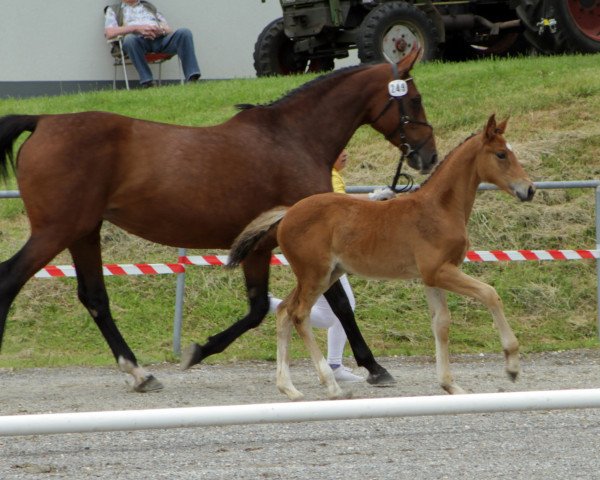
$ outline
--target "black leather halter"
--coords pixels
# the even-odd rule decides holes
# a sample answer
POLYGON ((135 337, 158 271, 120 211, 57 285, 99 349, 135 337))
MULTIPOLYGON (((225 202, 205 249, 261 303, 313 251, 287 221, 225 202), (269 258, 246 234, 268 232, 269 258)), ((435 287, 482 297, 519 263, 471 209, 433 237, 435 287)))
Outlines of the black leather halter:
MULTIPOLYGON (((390 142, 397 134, 402 142, 399 147, 401 154, 397 170, 390 188, 397 193, 411 189, 414 182, 413 178, 408 174, 400 172, 405 158, 417 154, 424 145, 429 142, 433 135, 433 129, 432 124, 411 118, 406 112, 405 101, 405 96, 391 96, 382 110, 371 123, 372 125, 382 118, 394 103, 397 105, 400 120, 396 128, 390 133, 384 136, 390 142), (420 125, 430 127, 430 135, 425 139, 413 147, 406 137, 405 128, 407 124, 420 125), (400 177, 405 178, 410 185, 397 189, 397 184, 400 177)), ((394 80, 400 79, 399 71, 396 64, 391 64, 394 80)), ((405 82, 413 81, 410 76, 405 82)))

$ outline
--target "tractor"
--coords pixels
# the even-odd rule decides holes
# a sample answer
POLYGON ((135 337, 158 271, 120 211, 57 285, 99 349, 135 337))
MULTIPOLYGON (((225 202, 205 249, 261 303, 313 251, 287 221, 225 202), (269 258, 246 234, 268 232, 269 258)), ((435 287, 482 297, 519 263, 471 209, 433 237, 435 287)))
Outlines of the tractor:
POLYGON ((486 56, 503 56, 536 52, 545 54, 569 52, 600 53, 600 0, 429 0, 395 1, 381 0, 280 0, 283 16, 274 20, 265 27, 258 37, 254 52, 254 66, 258 76, 283 75, 313 71, 327 71, 333 69, 335 59, 347 58, 350 50, 356 49, 361 63, 388 61, 397 62, 417 44, 421 47, 421 60, 426 61, 436 59, 463 60, 486 56))

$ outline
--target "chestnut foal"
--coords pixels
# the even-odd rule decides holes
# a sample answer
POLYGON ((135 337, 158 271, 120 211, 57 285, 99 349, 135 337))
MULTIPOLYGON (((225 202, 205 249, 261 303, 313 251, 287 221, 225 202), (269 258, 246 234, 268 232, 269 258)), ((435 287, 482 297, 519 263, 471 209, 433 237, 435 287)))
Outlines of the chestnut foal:
POLYGON ((499 332, 506 359, 506 372, 514 380, 520 372, 518 342, 505 318, 501 301, 494 288, 463 273, 460 269, 469 246, 467 224, 480 182, 489 182, 523 201, 531 200, 535 192, 534 186, 503 136, 507 121, 497 124, 493 114, 481 133, 471 136, 453 150, 416 192, 384 202, 372 202, 333 193, 315 195, 300 201, 290 208, 276 208, 260 216, 246 228, 233 244, 229 264, 234 267, 276 226, 277 240, 297 279, 297 286, 277 309, 277 387, 293 401, 304 397, 291 382, 289 367, 289 343, 293 324, 305 342, 321 380, 327 387, 329 399, 343 398, 349 395, 339 387, 314 338, 308 320, 310 311, 317 298, 345 272, 378 279, 406 279, 421 278, 425 286, 436 344, 437 375, 442 388, 452 395, 465 392, 455 381, 449 367, 448 338, 450 319, 445 290, 480 300, 489 310, 499 332))

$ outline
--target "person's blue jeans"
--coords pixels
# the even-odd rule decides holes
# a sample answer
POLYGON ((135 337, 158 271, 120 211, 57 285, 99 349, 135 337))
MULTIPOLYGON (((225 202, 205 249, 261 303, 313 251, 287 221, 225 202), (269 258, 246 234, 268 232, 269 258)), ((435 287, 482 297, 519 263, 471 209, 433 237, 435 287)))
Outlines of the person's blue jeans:
POLYGON ((123 42, 123 50, 130 59, 138 72, 141 85, 153 81, 152 72, 144 56, 147 52, 177 54, 180 58, 184 74, 186 80, 195 75, 200 75, 200 71, 195 54, 193 39, 191 31, 186 28, 181 28, 168 35, 154 39, 148 39, 136 34, 129 34, 124 37, 123 42))

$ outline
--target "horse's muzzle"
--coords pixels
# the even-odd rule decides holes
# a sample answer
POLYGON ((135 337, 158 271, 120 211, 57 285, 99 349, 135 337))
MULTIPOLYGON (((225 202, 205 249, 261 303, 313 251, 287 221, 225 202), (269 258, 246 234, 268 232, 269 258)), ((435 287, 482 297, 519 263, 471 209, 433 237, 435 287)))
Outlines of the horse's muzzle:
POLYGON ((437 163, 438 159, 437 153, 433 153, 427 160, 420 152, 412 151, 408 156, 408 164, 413 168, 418 171, 422 174, 426 174, 430 172, 437 163))

